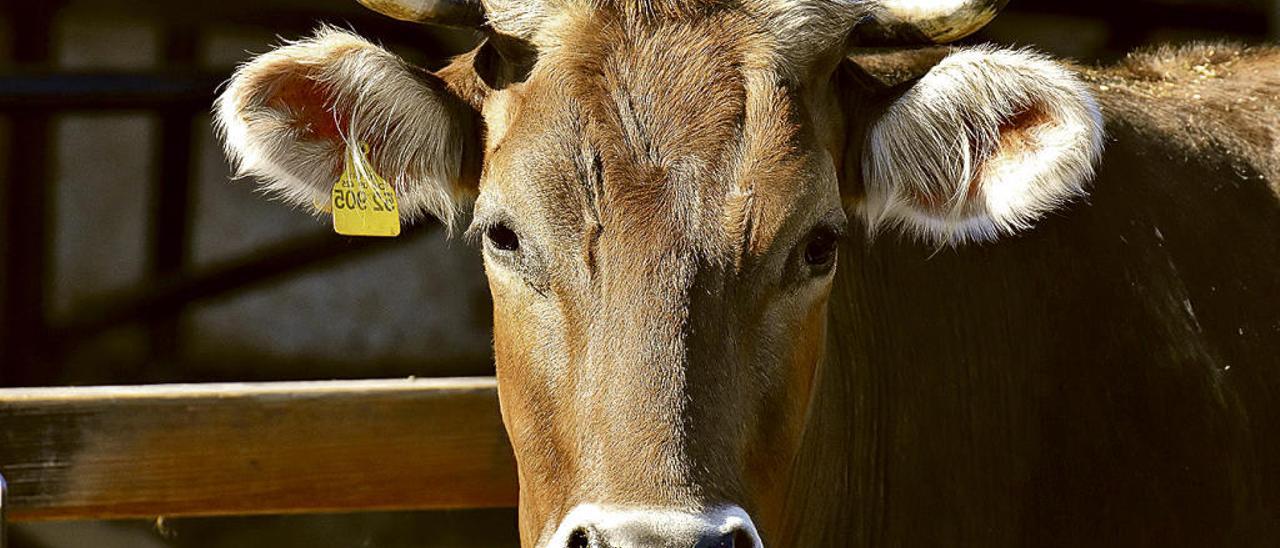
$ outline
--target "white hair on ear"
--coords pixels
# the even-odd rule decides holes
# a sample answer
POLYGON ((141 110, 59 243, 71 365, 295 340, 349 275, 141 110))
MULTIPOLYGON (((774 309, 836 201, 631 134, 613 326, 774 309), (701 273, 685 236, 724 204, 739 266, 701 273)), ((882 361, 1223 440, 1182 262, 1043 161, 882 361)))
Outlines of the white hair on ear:
POLYGON ((953 52, 891 104, 869 131, 862 170, 867 194, 859 209, 872 231, 893 225, 920 239, 941 245, 988 240, 1031 227, 1032 222, 1070 199, 1085 195, 1103 147, 1103 122, 1093 96, 1076 75, 1061 64, 1034 52, 976 47, 953 52))
POLYGON ((452 227, 460 207, 471 197, 460 180, 469 121, 459 104, 432 75, 410 66, 389 52, 349 32, 325 26, 309 38, 291 43, 256 58, 238 68, 215 103, 215 123, 238 176, 251 176, 261 181, 263 190, 293 205, 312 208, 329 202, 329 195, 341 172, 347 146, 365 142, 373 148, 369 157, 376 170, 396 189, 401 217, 409 221, 430 213, 452 227), (314 134, 315 106, 321 115, 331 115, 340 137, 314 134), (322 105, 302 104, 309 99, 321 99, 322 105))
POLYGON ((549 6, 547 1, 512 0, 482 0, 488 25, 496 32, 526 40, 533 40, 539 31, 543 29, 548 19, 566 6, 559 5, 549 6))

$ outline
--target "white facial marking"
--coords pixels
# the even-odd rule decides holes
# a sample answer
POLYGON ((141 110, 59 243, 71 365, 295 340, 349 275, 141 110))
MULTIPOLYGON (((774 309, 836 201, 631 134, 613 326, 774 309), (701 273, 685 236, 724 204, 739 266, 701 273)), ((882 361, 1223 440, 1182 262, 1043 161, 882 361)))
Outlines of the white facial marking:
POLYGON ((751 519, 743 509, 737 506, 723 506, 699 513, 692 513, 654 508, 615 507, 581 504, 572 509, 549 539, 538 545, 547 548, 560 548, 568 545, 571 536, 578 529, 590 529, 603 538, 611 548, 635 548, 652 546, 655 539, 674 545, 691 546, 704 536, 725 535, 738 531, 745 533, 753 541, 753 548, 762 548, 763 544, 751 519))

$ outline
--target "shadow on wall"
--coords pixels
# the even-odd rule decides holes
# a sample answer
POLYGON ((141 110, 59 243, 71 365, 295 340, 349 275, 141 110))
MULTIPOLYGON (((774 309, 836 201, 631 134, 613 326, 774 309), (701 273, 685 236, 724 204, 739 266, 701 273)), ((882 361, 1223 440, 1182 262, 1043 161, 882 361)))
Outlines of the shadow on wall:
MULTIPOLYGON (((156 330, 152 318, 111 325, 105 330, 52 343, 57 360, 37 362, 38 368, 14 376, 12 360, 0 359, 0 378, 40 379, 39 384, 100 384, 475 375, 491 375, 489 299, 478 252, 459 240, 447 240, 441 230, 430 230, 358 254, 319 261, 308 268, 198 302, 163 320, 169 330, 156 330)), ((264 200, 249 181, 229 182, 230 172, 210 125, 211 96, 191 113, 187 134, 169 134, 165 112, 132 109, 56 111, 48 117, 47 178, 10 171, 12 143, 31 136, 13 134, 10 111, 0 110, 0 182, 37 188, 46 201, 43 248, 38 247, 42 314, 53 327, 75 325, 120 299, 153 291, 169 280, 157 277, 153 227, 166 152, 189 140, 189 213, 181 270, 187 275, 221 267, 292 241, 345 240, 332 235, 326 220, 264 200)), ((176 9, 152 2, 69 2, 52 17, 48 63, 18 67, 12 61, 15 37, 10 3, 0 4, 0 82, 51 73, 145 75, 178 73, 223 80, 234 65, 280 41, 277 32, 293 37, 315 26, 320 13, 352 13, 329 21, 354 26, 373 17, 353 2, 274 2, 236 17, 248 23, 208 24, 192 37, 194 63, 166 66, 172 44, 168 17, 150 12, 176 9), (285 4, 294 13, 308 13, 294 33, 270 26, 285 4)), ((164 522, 110 521, 24 523, 14 526, 12 544, 15 548, 205 547, 516 546, 514 509, 438 512, 376 512, 340 515, 175 519, 164 522)), ((458 41, 390 21, 365 33, 434 46, 458 41)), ((8 242, 9 207, 0 207, 0 242, 8 242)), ((5 259, 0 284, 8 292, 10 266, 22 263, 5 259)), ((403 49, 407 57, 432 62, 420 50, 403 49)), ((230 9, 226 6, 182 6, 181 10, 230 9)))
MULTIPOLYGON (((233 380, 292 380, 341 377, 489 375, 489 300, 478 253, 461 240, 448 241, 440 230, 348 260, 338 257, 301 272, 190 305, 170 319, 174 326, 161 342, 147 323, 124 323, 61 346, 60 367, 35 376, 42 385, 233 380)), ((72 324, 122 296, 144 293, 156 285, 153 225, 161 162, 162 113, 117 110, 108 112, 60 112, 51 119, 49 205, 45 314, 53 326, 72 324)), ((191 157, 187 246, 181 251, 186 272, 197 272, 250 256, 266 247, 330 233, 327 220, 262 199, 250 181, 227 182, 231 173, 213 133, 209 116, 197 114, 190 127, 191 157)), ((68 73, 146 73, 165 69, 164 20, 103 11, 99 3, 72 4, 56 13, 53 23, 53 68, 68 73)), ((234 65, 280 41, 269 28, 212 25, 201 30, 195 47, 197 64, 179 69, 226 76, 234 65)))

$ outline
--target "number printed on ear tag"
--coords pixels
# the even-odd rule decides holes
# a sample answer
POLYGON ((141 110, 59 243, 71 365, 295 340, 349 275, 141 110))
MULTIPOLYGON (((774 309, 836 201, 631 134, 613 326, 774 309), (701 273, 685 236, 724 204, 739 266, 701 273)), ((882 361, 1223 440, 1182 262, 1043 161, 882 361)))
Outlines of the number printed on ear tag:
POLYGON ((362 144, 358 147, 347 146, 344 170, 332 193, 331 208, 335 233, 350 236, 373 236, 392 237, 400 235, 400 220, 395 193, 389 183, 376 173, 367 158, 367 145, 362 144))

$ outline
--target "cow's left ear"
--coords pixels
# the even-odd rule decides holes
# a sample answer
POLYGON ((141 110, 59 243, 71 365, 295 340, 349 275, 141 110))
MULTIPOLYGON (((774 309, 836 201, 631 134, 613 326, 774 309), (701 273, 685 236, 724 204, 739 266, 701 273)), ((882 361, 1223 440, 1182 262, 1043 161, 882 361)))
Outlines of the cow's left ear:
POLYGON ((1103 148, 1102 118, 1092 95, 1076 74, 1061 64, 1035 53, 978 47, 952 52, 916 81, 902 85, 878 117, 867 125, 861 153, 862 194, 851 201, 872 230, 893 225, 931 243, 950 244, 989 240, 1027 228, 1046 212, 1085 192, 1103 148))
POLYGON ((322 27, 314 36, 288 44, 259 56, 237 69, 216 102, 215 117, 228 154, 239 174, 257 178, 265 191, 299 207, 323 208, 349 159, 367 147, 368 162, 396 191, 400 214, 407 222, 431 214, 450 226, 476 193, 479 159, 478 124, 474 110, 437 75, 412 66, 386 50, 354 34, 331 27, 322 27))

